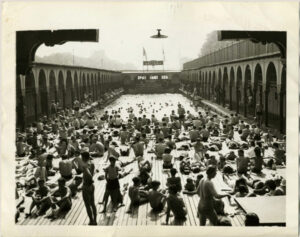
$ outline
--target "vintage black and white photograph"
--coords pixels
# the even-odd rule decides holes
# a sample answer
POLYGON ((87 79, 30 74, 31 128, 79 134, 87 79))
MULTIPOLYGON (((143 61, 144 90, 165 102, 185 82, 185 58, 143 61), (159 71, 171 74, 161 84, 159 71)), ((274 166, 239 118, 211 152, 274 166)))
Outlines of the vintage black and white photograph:
MULTIPOLYGON (((183 226, 278 227, 283 228, 287 226, 288 160, 298 157, 288 157, 287 139, 290 143, 293 138, 288 135, 287 93, 288 29, 263 26, 253 14, 253 22, 248 21, 252 13, 247 13, 247 19, 237 18, 241 13, 219 3, 210 4, 174 2, 155 3, 99 3, 90 13, 91 17, 81 18, 85 25, 53 27, 28 27, 14 31, 15 43, 15 107, 14 136, 14 185, 15 200, 14 221, 16 226, 50 226, 78 226, 183 226)), ((258 9, 253 5, 249 5, 253 11, 258 9)))

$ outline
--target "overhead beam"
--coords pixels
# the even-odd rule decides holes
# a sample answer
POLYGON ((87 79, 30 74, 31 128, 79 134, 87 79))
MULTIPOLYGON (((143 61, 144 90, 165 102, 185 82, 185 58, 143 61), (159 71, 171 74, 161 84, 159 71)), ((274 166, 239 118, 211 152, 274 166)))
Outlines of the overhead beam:
POLYGON ((225 40, 239 40, 248 39, 255 43, 263 43, 261 44, 273 43, 277 45, 281 53, 281 57, 285 62, 286 58, 286 32, 284 31, 238 31, 224 30, 220 30, 222 31, 218 31, 218 40, 222 41, 225 40))
POLYGON ((59 45, 63 44, 68 41, 79 42, 99 42, 99 29, 71 29, 69 30, 56 30, 52 31, 50 30, 28 31, 17 31, 16 35, 16 39, 17 55, 16 54, 17 62, 17 68, 16 66, 17 75, 25 75, 30 70, 31 66, 34 61, 36 51, 40 45, 44 44, 51 47, 55 45, 59 45))

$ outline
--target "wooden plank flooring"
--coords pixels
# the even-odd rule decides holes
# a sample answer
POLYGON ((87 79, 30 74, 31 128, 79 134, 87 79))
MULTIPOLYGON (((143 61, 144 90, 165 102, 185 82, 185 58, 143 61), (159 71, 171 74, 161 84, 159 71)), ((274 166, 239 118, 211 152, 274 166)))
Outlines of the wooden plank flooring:
MULTIPOLYGON (((100 172, 96 174, 94 178, 95 184, 95 199, 97 210, 97 221, 98 225, 113 226, 144 225, 162 225, 165 221, 166 216, 164 212, 157 214, 153 214, 149 203, 142 205, 131 214, 126 213, 129 207, 130 201, 127 192, 125 193, 123 202, 126 206, 120 207, 116 213, 112 212, 111 202, 108 205, 106 214, 99 213, 103 208, 103 206, 97 202, 102 201, 105 189, 106 180, 99 181, 98 178, 106 162, 104 162, 105 158, 98 158, 94 159, 95 166, 100 172)), ((50 214, 50 209, 44 216, 40 216, 36 218, 31 217, 26 219, 19 220, 18 224, 23 225, 87 225, 89 221, 82 198, 81 192, 79 192, 73 200, 72 209, 66 214, 64 218, 60 218, 52 221, 45 216, 50 214)), ((182 196, 188 212, 187 217, 186 226, 195 226, 199 225, 199 220, 197 214, 197 208, 199 200, 198 195, 179 194, 182 196)), ((166 182, 168 175, 162 168, 162 160, 152 159, 153 165, 152 171, 153 175, 153 180, 159 180, 161 183, 161 188, 166 188, 166 182)), ((123 186, 127 184, 131 185, 133 177, 138 174, 138 164, 135 162, 125 167, 126 170, 133 168, 132 172, 120 180, 121 192, 123 191, 123 186)), ((218 174, 214 181, 217 189, 220 190, 226 186, 222 179, 221 174, 218 174)), ((231 218, 233 226, 241 226, 244 222, 242 216, 236 215, 231 218)), ((196 174, 184 175, 179 172, 177 173, 181 178, 183 187, 187 178, 190 177, 195 178, 196 174)), ((224 198, 226 212, 231 213, 235 212, 234 208, 229 204, 227 199, 224 198)), ((146 153, 146 159, 151 160, 152 153, 146 153)), ((175 161, 175 168, 179 169, 179 161, 175 161)), ((174 156, 177 156, 179 151, 174 151, 174 156)), ((150 149, 152 141, 151 140, 148 150, 150 149)), ((130 156, 133 156, 132 150, 130 156)), ((169 221, 172 222, 172 216, 169 221)))
MULTIPOLYGON (((118 209, 116 213, 112 212, 111 207, 111 203, 108 204, 107 209, 107 213, 98 213, 103 209, 103 205, 98 204, 103 198, 106 182, 105 180, 98 180, 99 175, 103 172, 103 167, 107 165, 105 162, 106 158, 106 153, 103 158, 97 158, 93 160, 95 166, 100 172, 95 174, 94 180, 95 182, 95 200, 97 211, 97 224, 107 226, 149 225, 161 225, 165 222, 166 216, 164 212, 157 214, 152 213, 151 208, 149 203, 142 205, 131 214, 126 213, 129 207, 130 201, 126 190, 123 200, 124 206, 118 209)), ((40 216, 36 218, 32 217, 25 219, 23 212, 17 224, 22 225, 87 225, 89 221, 82 198, 82 194, 80 191, 73 200, 72 208, 64 217, 53 221, 45 217, 46 215, 50 214, 50 209, 45 216, 40 216)), ((181 194, 188 212, 187 217, 186 226, 199 226, 199 220, 197 214, 197 209, 199 201, 198 195, 181 194)), ((161 188, 166 188, 166 182, 168 175, 163 169, 161 160, 151 159, 151 157, 155 155, 151 153, 146 153, 154 146, 153 142, 151 140, 145 153, 145 159, 151 160, 153 163, 152 174, 152 180, 159 180, 161 183, 161 188)), ((225 212, 229 214, 229 217, 233 226, 243 226, 245 217, 244 218, 243 212, 232 199, 223 198, 225 205, 225 212)), ((120 180, 121 192, 123 192, 123 186, 126 184, 132 185, 132 178, 138 174, 138 167, 137 162, 135 162, 125 167, 125 170, 132 168, 132 172, 120 180)), ((221 192, 222 189, 228 189, 228 185, 223 180, 221 173, 219 172, 213 181, 218 192, 221 192)), ((178 174, 181 179, 183 188, 188 177, 195 179, 197 174, 184 175, 178 172, 178 174)), ((29 207, 31 199, 30 197, 26 197, 25 203, 26 211, 29 207)), ((172 152, 173 157, 178 157, 181 152, 177 150, 172 152)), ((266 177, 269 177, 273 175, 274 171, 266 171, 266 177)), ((179 171, 179 161, 175 160, 174 166, 179 171)), ((222 151, 230 151, 224 142, 222 151)), ((211 155, 215 155, 218 157, 217 152, 207 152, 211 155)), ((193 151, 189 152, 190 157, 193 157, 193 151)), ((133 157, 133 151, 131 151, 129 157, 133 157)), ((183 143, 177 143, 178 148, 183 143)), ((124 157, 123 157, 119 159, 129 159, 124 157)), ((173 218, 171 216, 170 221, 171 222, 173 218)), ((112 108, 115 105, 111 104, 112 108)))

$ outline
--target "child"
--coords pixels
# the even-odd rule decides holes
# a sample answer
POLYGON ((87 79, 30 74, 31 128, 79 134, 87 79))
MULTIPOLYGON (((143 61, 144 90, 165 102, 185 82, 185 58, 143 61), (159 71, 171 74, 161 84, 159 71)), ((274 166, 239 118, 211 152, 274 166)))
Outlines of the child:
POLYGON ((244 151, 240 149, 239 151, 238 149, 238 158, 236 158, 236 162, 237 170, 238 174, 243 174, 247 175, 248 168, 249 164, 249 158, 245 157, 244 156, 244 151))
POLYGON ((215 156, 213 155, 211 156, 210 157, 207 161, 206 166, 213 165, 213 166, 217 166, 217 161, 215 156))
POLYGON ((173 167, 172 161, 173 157, 170 153, 171 153, 171 150, 168 146, 165 150, 165 151, 162 157, 163 161, 163 169, 169 169, 173 167))
POLYGON ((245 226, 259 226, 260 223, 259 218, 257 215, 258 214, 252 213, 247 213, 246 216, 245 222, 245 226))
POLYGON ((106 187, 106 188, 103 199, 104 205, 103 210, 100 212, 104 213, 106 212, 106 208, 108 201, 109 196, 110 196, 113 204, 113 211, 115 212, 117 211, 117 207, 119 202, 121 203, 121 196, 119 180, 119 171, 121 170, 118 166, 114 165, 116 164, 116 158, 112 156, 110 158, 109 156, 110 165, 106 168, 104 169, 105 173, 105 178, 107 182, 106 187))
POLYGON ((194 181, 192 178, 187 178, 185 186, 185 191, 184 189, 183 193, 188 194, 193 194, 196 192, 194 192, 196 188, 194 181))
POLYGON ((67 155, 63 155, 62 158, 62 159, 59 163, 59 171, 62 177, 66 179, 66 180, 70 180, 71 179, 73 175, 72 173, 73 165, 71 159, 70 161, 67 155))
POLYGON ((75 197, 76 196, 78 191, 79 191, 79 187, 82 183, 82 177, 78 176, 76 176, 72 182, 69 186, 69 187, 71 191, 71 197, 75 197))
POLYGON ((30 146, 23 142, 23 138, 24 137, 20 136, 18 137, 18 141, 16 145, 17 151, 17 153, 18 157, 22 157, 26 156, 28 149, 30 146))
POLYGON ((166 221, 166 225, 168 225, 170 216, 170 212, 172 211, 174 218, 173 225, 183 225, 186 220, 187 211, 184 203, 182 199, 177 194, 178 190, 176 186, 175 185, 171 185, 169 188, 169 195, 167 198, 167 206, 168 206, 167 210, 166 221))
POLYGON ((200 174, 196 176, 198 177, 197 178, 195 183, 196 185, 197 188, 199 184, 199 183, 204 176, 202 175, 204 174, 200 174))
POLYGON ((176 144, 172 139, 172 135, 169 135, 168 138, 167 142, 166 143, 166 144, 171 150, 176 149, 176 144))
POLYGON ((51 194, 50 199, 52 206, 52 213, 49 217, 53 219, 57 218, 62 212, 68 211, 71 209, 72 205, 71 192, 69 188, 67 187, 66 186, 66 180, 62 177, 58 179, 58 188, 51 194), (55 210, 57 206, 59 207, 57 211, 53 211, 55 210))
POLYGON ((51 202, 49 202, 49 195, 50 191, 48 187, 46 185, 45 187, 45 182, 43 179, 39 179, 38 182, 38 187, 32 197, 32 202, 30 206, 30 209, 28 214, 26 214, 26 217, 31 216, 31 213, 34 207, 37 206, 37 214, 38 216, 44 214, 49 207, 51 206, 51 202))
POLYGON ((163 153, 164 155, 165 150, 167 147, 168 146, 164 143, 164 139, 163 138, 159 138, 159 140, 157 144, 155 146, 155 153, 157 157, 157 159, 162 159, 163 153))
POLYGON ((235 151, 229 151, 231 152, 226 155, 225 156, 226 159, 232 161, 234 161, 237 157, 234 152, 235 151))
POLYGON ((133 181, 133 185, 129 187, 128 194, 131 202, 130 203, 127 213, 131 213, 133 212, 133 208, 145 203, 148 202, 147 192, 140 190, 139 189, 140 183, 140 179, 139 177, 135 177, 131 180, 133 181))
POLYGON ((122 125, 122 129, 120 133, 120 138, 122 146, 123 145, 128 141, 129 133, 127 130, 125 125, 122 125))
POLYGON ((151 207, 154 212, 161 212, 163 209, 165 205, 166 201, 166 197, 162 192, 158 191, 159 185, 160 187, 160 182, 158 181, 152 181, 151 186, 152 186, 152 190, 149 192, 148 197, 149 202, 151 207))
POLYGON ((248 192, 248 188, 244 185, 239 185, 238 188, 238 192, 236 193, 236 197, 243 197, 247 196, 248 192))
POLYGON ((174 168, 173 167, 170 171, 171 177, 167 178, 167 184, 166 184, 169 188, 171 185, 175 185, 177 189, 177 192, 180 192, 182 190, 182 186, 180 177, 176 177, 177 170, 174 168))
POLYGON ((204 158, 205 153, 205 149, 203 143, 202 143, 200 138, 197 138, 196 141, 193 146, 195 151, 194 158, 195 160, 199 162, 203 160, 202 159, 204 158))

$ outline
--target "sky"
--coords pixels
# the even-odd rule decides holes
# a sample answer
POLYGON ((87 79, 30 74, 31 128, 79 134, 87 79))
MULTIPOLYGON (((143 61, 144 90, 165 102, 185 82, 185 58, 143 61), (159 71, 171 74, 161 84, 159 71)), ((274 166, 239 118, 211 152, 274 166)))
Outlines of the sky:
MULTIPOLYGON (((103 50, 108 58, 124 63, 129 63, 139 70, 143 69, 142 63, 145 58, 143 56, 143 48, 145 48, 148 60, 162 60, 164 50, 165 58, 164 70, 177 70, 181 68, 183 59, 193 59, 197 58, 202 45, 205 41, 207 34, 215 30, 238 29, 236 30, 250 29, 253 27, 268 27, 268 22, 261 22, 256 17, 249 19, 246 14, 242 12, 237 8, 222 3, 184 2, 172 1, 174 2, 111 2, 107 3, 103 2, 99 3, 95 7, 89 8, 88 13, 82 8, 82 15, 77 17, 82 17, 82 21, 86 21, 86 28, 95 28, 99 29, 99 42, 69 42, 62 45, 51 47, 47 47, 43 45, 37 50, 37 55, 41 57, 55 53, 64 52, 74 53, 74 55, 82 57, 88 57, 96 51, 103 50), (157 28, 162 29, 161 33, 169 37, 165 39, 154 39, 149 37, 157 32, 157 28), (87 13, 89 17, 84 17, 87 13)), ((253 5, 247 7, 248 13, 263 14, 264 8, 253 5)), ((161 65, 154 68, 157 69, 162 69, 161 65)), ((76 4, 73 11, 78 11, 76 4)), ((274 20, 280 20, 279 16, 274 20)))

